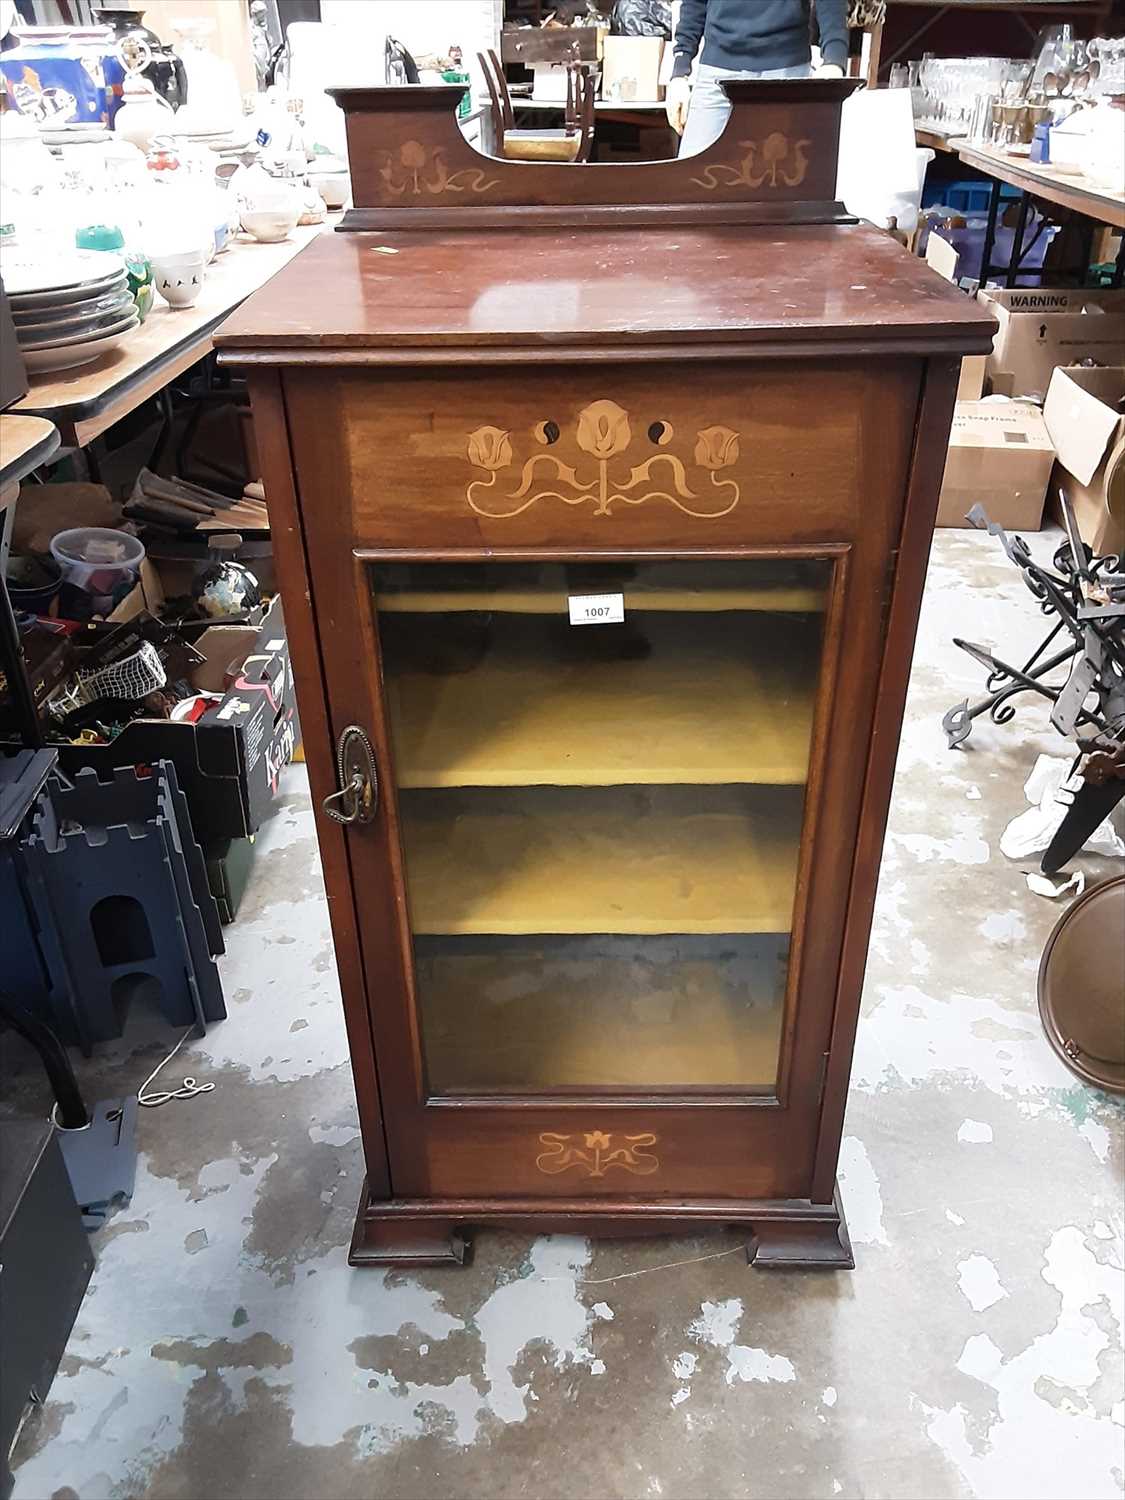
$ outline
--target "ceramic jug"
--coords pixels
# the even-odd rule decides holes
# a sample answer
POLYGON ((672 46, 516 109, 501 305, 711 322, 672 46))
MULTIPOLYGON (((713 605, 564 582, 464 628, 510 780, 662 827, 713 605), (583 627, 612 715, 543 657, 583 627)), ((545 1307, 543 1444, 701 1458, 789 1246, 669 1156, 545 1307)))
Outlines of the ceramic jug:
POLYGON ((157 94, 175 108, 186 102, 188 85, 187 75, 182 60, 171 47, 164 44, 153 30, 143 24, 144 8, 122 4, 102 4, 94 7, 99 22, 111 31, 103 49, 103 66, 107 93, 108 121, 112 127, 117 111, 122 107, 125 73, 119 49, 120 42, 128 37, 136 38, 147 46, 149 54, 148 60, 140 71, 152 83, 157 94))
POLYGON ((146 152, 154 137, 168 131, 170 118, 174 113, 171 105, 156 92, 152 83, 146 78, 136 73, 125 76, 122 101, 114 120, 115 135, 146 152))
POLYGON ((63 26, 28 28, 12 35, 19 44, 2 54, 0 68, 10 104, 40 127, 101 123, 106 120, 108 93, 102 62, 106 34, 102 28, 77 28, 63 26))

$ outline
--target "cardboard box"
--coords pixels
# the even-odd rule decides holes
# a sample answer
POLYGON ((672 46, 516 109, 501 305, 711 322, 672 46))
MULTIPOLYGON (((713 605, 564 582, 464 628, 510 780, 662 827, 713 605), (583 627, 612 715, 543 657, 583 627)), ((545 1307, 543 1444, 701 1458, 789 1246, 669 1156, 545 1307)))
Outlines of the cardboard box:
MULTIPOLYGON (((925 257, 927 264, 954 285, 958 284, 958 274, 960 255, 955 247, 933 230, 927 240, 925 257)), ((970 355, 962 359, 956 398, 958 402, 979 400, 983 394, 988 355, 970 355)))
POLYGON ((109 623, 124 623, 142 613, 146 612, 156 617, 160 616, 167 597, 159 571, 147 555, 141 563, 136 584, 106 618, 109 623))
POLYGON ((1119 363, 1125 340, 1125 289, 1099 290, 1033 288, 989 289, 978 292, 978 298, 1000 323, 986 367, 993 393, 1044 398, 1055 367, 1073 365, 1088 357, 1103 363, 1119 363))
POLYGON ((1027 531, 1040 528, 1047 486, 1055 456, 1041 411, 1029 403, 979 401, 956 404, 936 524, 943 527, 965 527, 967 512, 978 502, 984 505, 990 519, 1009 529, 1027 531))
POLYGON ((987 363, 987 355, 969 355, 962 358, 956 397, 957 402, 975 402, 980 400, 984 393, 987 363))
POLYGON ((1081 535, 1097 554, 1125 552, 1125 416, 1122 404, 1125 399, 1125 365, 1106 368, 1057 368, 1052 378, 1044 410, 1045 423, 1058 457, 1051 489, 1053 514, 1061 514, 1055 491, 1061 486, 1073 508, 1081 535))
POLYGON ((150 764, 157 759, 173 760, 180 787, 188 799, 193 829, 200 844, 254 834, 271 810, 281 771, 290 760, 300 734, 280 597, 275 597, 259 626, 217 625, 207 626, 193 643, 208 659, 194 672, 194 687, 222 692, 227 668, 244 657, 237 678, 219 703, 194 724, 158 719, 138 719, 128 724, 110 745, 58 745, 60 767, 71 772, 91 765, 103 779, 111 779, 115 767, 150 764))
POLYGON ((663 97, 660 76, 665 41, 659 37, 610 36, 604 41, 601 95, 603 99, 622 103, 655 101, 663 97))
POLYGON ((563 65, 537 63, 533 70, 533 78, 532 99, 538 101, 566 103, 568 93, 568 68, 563 65))
POLYGON ((931 231, 926 244, 925 260, 930 267, 952 283, 957 284, 960 254, 956 247, 942 237, 936 229, 931 231))

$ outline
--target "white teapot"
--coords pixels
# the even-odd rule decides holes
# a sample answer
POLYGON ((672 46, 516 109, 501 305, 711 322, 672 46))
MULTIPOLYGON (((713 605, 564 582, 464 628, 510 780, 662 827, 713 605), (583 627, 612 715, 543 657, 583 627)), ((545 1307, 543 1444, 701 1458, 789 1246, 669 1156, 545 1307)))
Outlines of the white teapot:
POLYGON ((174 114, 172 106, 156 92, 152 83, 138 73, 127 73, 123 83, 123 101, 114 119, 114 132, 116 136, 131 143, 146 152, 154 137, 168 131, 170 115, 174 114))

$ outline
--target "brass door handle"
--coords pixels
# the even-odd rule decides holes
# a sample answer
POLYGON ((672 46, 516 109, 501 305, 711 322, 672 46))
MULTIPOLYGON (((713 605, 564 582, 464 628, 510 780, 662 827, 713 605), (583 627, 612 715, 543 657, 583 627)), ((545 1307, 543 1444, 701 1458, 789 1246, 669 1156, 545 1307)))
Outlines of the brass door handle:
POLYGON ((322 799, 322 809, 331 819, 344 826, 368 824, 375 818, 378 805, 378 778, 374 752, 366 733, 359 726, 350 725, 341 732, 337 747, 337 762, 339 789, 322 799))

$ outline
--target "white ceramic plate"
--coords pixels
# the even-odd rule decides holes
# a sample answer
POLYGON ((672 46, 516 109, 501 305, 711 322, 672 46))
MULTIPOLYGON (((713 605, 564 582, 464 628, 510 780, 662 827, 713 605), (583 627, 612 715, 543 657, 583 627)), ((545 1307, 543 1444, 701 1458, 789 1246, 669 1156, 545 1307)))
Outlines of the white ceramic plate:
POLYGON ((65 311, 73 308, 84 309, 97 302, 127 289, 129 279, 123 269, 121 275, 98 284, 81 288, 72 288, 29 295, 14 296, 9 299, 13 313, 34 314, 58 310, 65 311))
POLYGON ((22 326, 17 332, 17 339, 21 352, 31 348, 50 348, 107 335, 122 330, 138 313, 135 303, 129 298, 117 308, 94 318, 88 318, 64 325, 56 323, 42 325, 36 330, 22 326))
POLYGON ((0 258, 0 274, 3 278, 6 293, 11 298, 69 289, 90 288, 123 274, 124 269, 121 258, 115 252, 75 250, 46 262, 17 254, 0 258))
POLYGON ((70 145, 88 143, 110 139, 110 132, 103 127, 87 127, 89 128, 60 130, 40 129, 40 139, 48 145, 70 145))
POLYGON ((124 339, 139 325, 139 318, 135 317, 121 331, 94 339, 65 345, 60 347, 21 350, 24 363, 29 370, 40 373, 60 371, 77 367, 91 362, 118 345, 124 339))
MULTIPOLYGON (((45 288, 41 291, 7 291, 7 268, 0 262, 0 273, 13 312, 33 312, 40 308, 59 308, 73 302, 81 302, 98 297, 107 297, 119 287, 126 287, 129 277, 118 260, 118 270, 99 277, 97 281, 84 282, 80 287, 65 287, 45 288)), ((90 254, 103 254, 93 250, 90 254)))
POLYGON ((135 305, 128 287, 120 287, 103 297, 86 297, 80 302, 65 302, 51 308, 12 308, 12 317, 19 337, 27 333, 45 333, 49 329, 54 329, 56 333, 73 333, 79 323, 94 323, 110 314, 123 314, 135 305))

